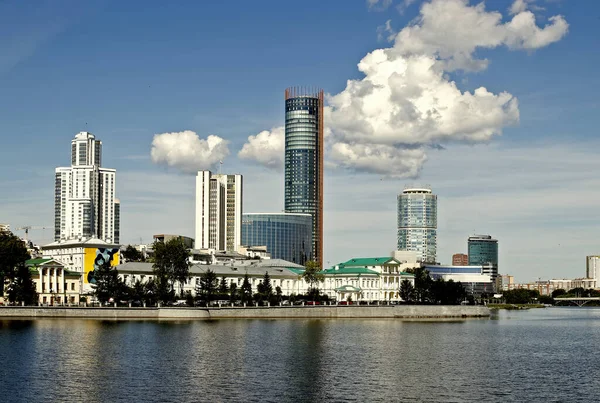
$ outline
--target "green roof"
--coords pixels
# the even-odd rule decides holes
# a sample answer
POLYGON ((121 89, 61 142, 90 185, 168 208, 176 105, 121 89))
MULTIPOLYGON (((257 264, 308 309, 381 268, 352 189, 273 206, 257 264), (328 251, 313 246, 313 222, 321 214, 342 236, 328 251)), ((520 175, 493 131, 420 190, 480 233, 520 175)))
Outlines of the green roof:
POLYGON ((356 275, 360 274, 373 275, 377 276, 380 274, 375 271, 368 269, 364 267, 345 267, 340 264, 337 270, 335 267, 324 270, 321 273, 325 275, 356 275))
POLYGON ((399 264, 401 263, 392 258, 388 256, 388 257, 359 258, 351 259, 344 263, 340 264, 346 267, 353 266, 379 266, 385 264, 399 264))
POLYGON ((289 270, 292 272, 293 272, 298 275, 302 275, 303 274, 305 270, 304 269, 296 268, 286 268, 289 270))
POLYGON ((36 259, 31 259, 26 261, 26 265, 29 266, 38 266, 38 265, 46 263, 54 259, 46 258, 38 258, 36 259))

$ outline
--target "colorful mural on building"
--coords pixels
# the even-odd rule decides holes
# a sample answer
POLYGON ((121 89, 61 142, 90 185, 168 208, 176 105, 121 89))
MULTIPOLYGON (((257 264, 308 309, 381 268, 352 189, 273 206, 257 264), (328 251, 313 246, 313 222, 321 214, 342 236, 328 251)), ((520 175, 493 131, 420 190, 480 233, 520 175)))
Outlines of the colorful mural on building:
POLYGON ((120 256, 118 248, 85 248, 84 255, 84 284, 95 284, 94 271, 98 269, 106 262, 110 262, 111 267, 117 266, 119 264, 120 256))

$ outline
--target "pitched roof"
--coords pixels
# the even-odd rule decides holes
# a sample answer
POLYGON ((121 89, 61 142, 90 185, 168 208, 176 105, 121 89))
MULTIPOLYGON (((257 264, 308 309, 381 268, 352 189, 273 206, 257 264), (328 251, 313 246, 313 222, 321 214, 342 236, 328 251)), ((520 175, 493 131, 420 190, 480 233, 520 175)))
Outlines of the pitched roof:
POLYGON ((388 256, 386 257, 359 258, 350 259, 346 262, 342 263, 345 267, 354 266, 379 266, 385 264, 401 264, 398 261, 388 256))
POLYGON ((52 258, 39 258, 35 259, 31 259, 26 261, 25 263, 27 266, 34 267, 47 264, 53 262, 58 266, 64 267, 64 264, 52 258))
POLYGON ((336 269, 335 267, 328 269, 322 271, 321 273, 325 275, 357 275, 361 274, 379 276, 379 273, 373 270, 369 269, 365 267, 345 267, 341 265, 336 269))

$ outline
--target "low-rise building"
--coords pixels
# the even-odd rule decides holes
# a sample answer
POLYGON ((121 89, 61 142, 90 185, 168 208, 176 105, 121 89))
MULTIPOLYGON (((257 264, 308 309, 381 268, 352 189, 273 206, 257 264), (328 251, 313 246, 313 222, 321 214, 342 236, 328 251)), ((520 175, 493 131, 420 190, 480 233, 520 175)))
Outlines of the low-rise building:
POLYGON ((423 266, 434 280, 440 278, 446 281, 460 282, 464 286, 467 293, 478 296, 484 293, 489 295, 495 293, 495 283, 493 277, 485 271, 485 266, 478 266, 474 265, 468 266, 429 265, 423 266))
POLYGON ((455 266, 467 266, 469 263, 468 254, 458 253, 452 256, 452 265, 455 266))
POLYGON ((107 261, 114 267, 120 263, 120 244, 110 244, 99 239, 91 238, 89 239, 78 239, 62 241, 56 241, 41 247, 43 257, 54 259, 63 264, 66 270, 82 274, 81 285, 81 289, 83 293, 88 293, 92 291, 91 285, 95 282, 93 275, 94 271, 107 261))
POLYGON ((33 281, 35 285, 39 303, 43 305, 78 305, 81 292, 81 273, 65 270, 64 264, 54 259, 40 258, 28 260, 26 264, 29 268, 33 281))
POLYGON ((171 240, 175 239, 179 240, 184 244, 186 248, 191 249, 194 247, 194 240, 193 238, 181 235, 165 234, 158 234, 153 236, 154 241, 157 242, 161 242, 165 243, 170 241, 171 240))

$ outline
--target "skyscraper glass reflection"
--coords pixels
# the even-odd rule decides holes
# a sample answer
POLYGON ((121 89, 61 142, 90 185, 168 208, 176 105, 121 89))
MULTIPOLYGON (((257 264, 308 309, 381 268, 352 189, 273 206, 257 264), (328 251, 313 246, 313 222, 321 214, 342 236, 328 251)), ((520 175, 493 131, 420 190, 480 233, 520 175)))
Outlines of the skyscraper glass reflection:
POLYGON ((285 211, 291 213, 299 213, 310 214, 312 218, 312 246, 311 255, 322 268, 323 247, 323 91, 296 87, 292 87, 285 90, 285 211))
POLYGON ((267 246, 267 251, 271 253, 271 257, 285 260, 304 265, 307 261, 312 259, 312 218, 310 214, 274 213, 275 214, 252 213, 243 214, 242 223, 242 244, 248 246, 267 246))
POLYGON ((398 195, 397 228, 398 250, 416 251, 418 260, 423 262, 436 263, 437 237, 437 196, 433 194, 431 189, 427 188, 406 188, 402 193, 398 195))

